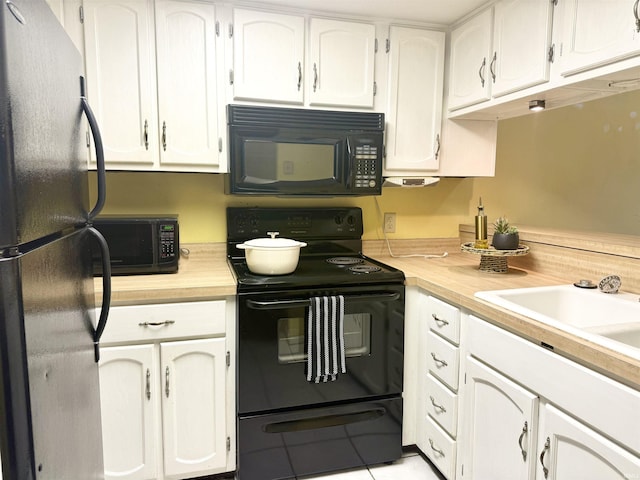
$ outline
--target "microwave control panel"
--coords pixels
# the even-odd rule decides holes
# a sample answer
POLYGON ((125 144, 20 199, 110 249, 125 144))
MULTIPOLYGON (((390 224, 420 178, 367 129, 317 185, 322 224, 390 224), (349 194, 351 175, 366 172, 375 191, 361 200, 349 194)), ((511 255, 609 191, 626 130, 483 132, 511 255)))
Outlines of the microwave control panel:
POLYGON ((162 223, 159 225, 160 255, 160 259, 163 260, 175 258, 176 252, 176 225, 172 223, 162 223))
POLYGON ((367 144, 360 144, 355 147, 354 164, 354 186, 357 190, 361 188, 372 189, 378 187, 381 181, 381 150, 377 145, 367 144))

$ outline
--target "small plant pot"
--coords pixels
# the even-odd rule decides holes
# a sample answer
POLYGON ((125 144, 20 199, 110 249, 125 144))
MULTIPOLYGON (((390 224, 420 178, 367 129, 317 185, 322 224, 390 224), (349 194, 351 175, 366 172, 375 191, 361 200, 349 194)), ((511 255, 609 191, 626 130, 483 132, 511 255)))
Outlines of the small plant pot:
POLYGON ((518 249, 519 245, 519 235, 516 233, 503 234, 499 233, 493 233, 492 243, 493 247, 498 250, 514 250, 518 249))

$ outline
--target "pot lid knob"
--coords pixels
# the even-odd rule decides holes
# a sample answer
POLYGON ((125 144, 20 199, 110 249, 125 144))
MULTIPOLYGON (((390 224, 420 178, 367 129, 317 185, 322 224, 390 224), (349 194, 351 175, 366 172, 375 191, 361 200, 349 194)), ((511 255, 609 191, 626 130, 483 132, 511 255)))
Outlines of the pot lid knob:
POLYGON ((268 235, 273 239, 275 239, 276 236, 279 235, 279 232, 267 232, 268 235))

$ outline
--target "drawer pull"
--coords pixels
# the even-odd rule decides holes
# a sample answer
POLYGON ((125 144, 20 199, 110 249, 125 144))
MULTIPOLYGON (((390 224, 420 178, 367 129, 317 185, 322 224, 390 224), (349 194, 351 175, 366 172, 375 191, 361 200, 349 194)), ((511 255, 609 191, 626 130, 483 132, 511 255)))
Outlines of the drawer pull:
POLYGON ((449 321, 445 320, 447 319, 442 319, 438 317, 434 312, 432 315, 432 316, 435 322, 442 326, 444 326, 449 325, 449 321))
POLYGON ((550 450, 550 439, 548 436, 544 445, 544 448, 539 458, 543 470, 544 478, 548 478, 549 469, 545 466, 544 461, 545 454, 550 450))
POLYGON ((443 457, 445 457, 445 453, 441 450, 437 448, 434 444, 433 440, 429 438, 429 441, 431 449, 436 453, 443 457))
POLYGON ((448 366, 448 363, 444 360, 442 360, 436 357, 435 353, 431 352, 431 355, 434 361, 437 364, 442 367, 444 367, 448 366))
POLYGON ((175 323, 175 321, 171 320, 165 320, 167 321, 157 322, 143 322, 139 323, 139 326, 146 327, 153 327, 166 326, 171 325, 175 323))
POLYGON ((527 451, 523 448, 522 443, 523 438, 528 431, 528 422, 526 421, 525 420, 523 428, 518 440, 519 448, 520 448, 523 460, 524 461, 526 462, 527 455, 527 451))
POLYGON ((446 413, 446 408, 443 406, 436 403, 434 398, 432 397, 434 396, 430 396, 430 399, 433 406, 435 408, 441 412, 444 413, 446 413))

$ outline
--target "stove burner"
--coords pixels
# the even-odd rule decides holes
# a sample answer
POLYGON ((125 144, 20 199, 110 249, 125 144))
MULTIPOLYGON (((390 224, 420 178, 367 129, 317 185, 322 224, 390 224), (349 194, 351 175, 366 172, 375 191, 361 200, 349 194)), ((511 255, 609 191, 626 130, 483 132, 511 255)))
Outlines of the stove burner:
POLYGON ((361 274, 365 274, 377 272, 382 270, 382 268, 377 266, 371 265, 355 265, 357 266, 353 266, 349 267, 349 270, 355 273, 361 274))
POLYGON ((360 258, 354 257, 333 257, 328 259, 327 258, 327 262, 331 264, 338 265, 354 265, 358 264, 363 263, 364 260, 360 258))

